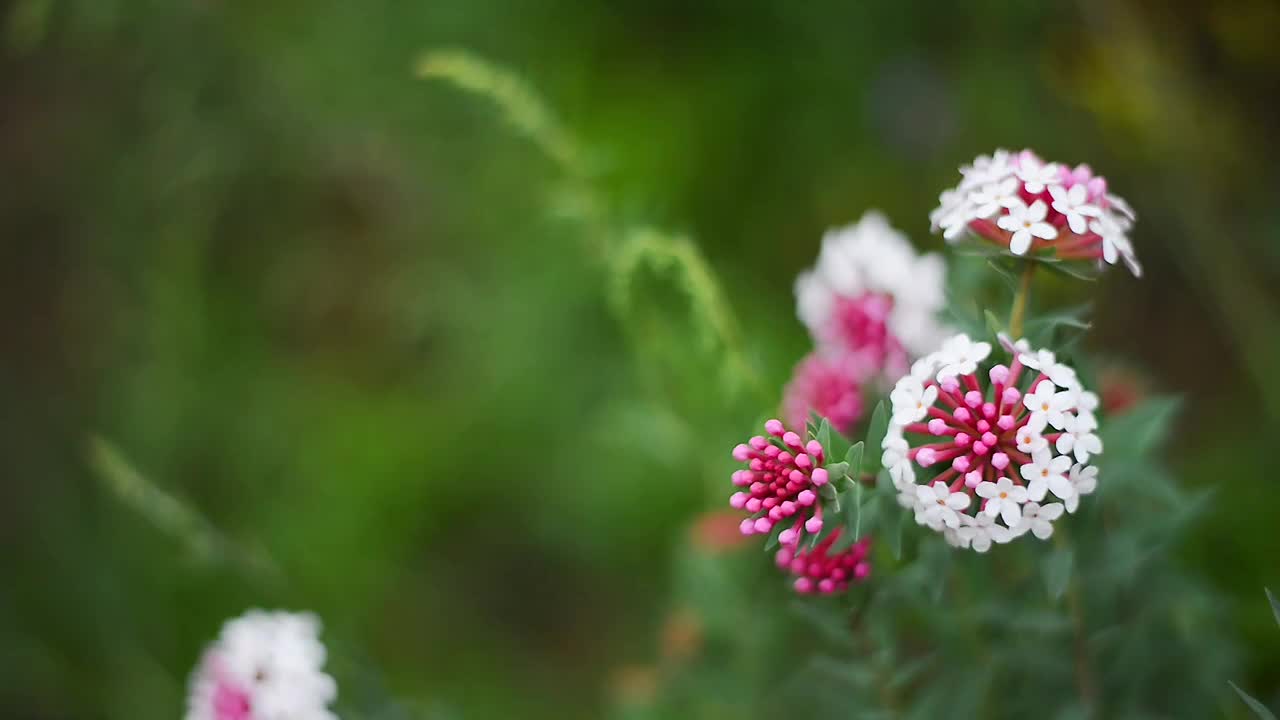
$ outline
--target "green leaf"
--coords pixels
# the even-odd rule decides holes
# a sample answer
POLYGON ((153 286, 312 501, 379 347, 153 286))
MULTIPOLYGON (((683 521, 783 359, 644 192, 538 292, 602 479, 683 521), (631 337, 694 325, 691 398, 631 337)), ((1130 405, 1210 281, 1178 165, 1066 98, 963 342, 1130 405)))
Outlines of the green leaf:
POLYGON ((1045 258, 1039 260, 1046 270, 1072 278, 1089 282, 1096 282, 1101 274, 1088 266, 1083 266, 1075 262, 1063 261, 1045 258))
MULTIPOLYGON (((1180 397, 1152 397, 1124 414, 1108 419, 1102 429, 1103 442, 1107 443, 1111 456, 1119 458, 1140 458, 1161 446, 1167 438, 1181 405, 1180 397)), ((1110 458, 1104 455, 1104 462, 1110 458)))
POLYGON ((889 414, 882 400, 877 405, 872 414, 865 443, 865 448, 871 448, 869 455, 864 452, 865 464, 862 471, 868 474, 877 474, 881 468, 881 449, 887 430, 889 422, 889 414))
POLYGON ((860 539, 862 530, 862 524, 863 504, 862 499, 863 491, 863 487, 861 483, 855 483, 855 487, 850 491, 853 495, 853 501, 852 506, 847 513, 847 517, 851 517, 851 531, 855 539, 860 539))
POLYGON ((1259 701, 1242 690, 1233 682, 1229 682, 1229 684, 1259 719, 1264 720, 1276 720, 1276 716, 1264 705, 1259 701))
POLYGON ((848 465, 847 474, 855 483, 859 481, 861 474, 862 463, 865 447, 864 442, 860 441, 852 445, 845 456, 845 461, 848 465))
POLYGON ((1061 598, 1066 590, 1071 577, 1073 561, 1073 550, 1068 547, 1061 547, 1052 551, 1042 566, 1043 577, 1050 597, 1055 601, 1061 598))
POLYGON ((844 486, 845 480, 849 478, 851 472, 849 463, 845 462, 829 463, 824 469, 827 471, 830 485, 838 488, 844 486))
POLYGON ((816 435, 817 440, 825 451, 829 453, 832 446, 831 441, 831 427, 829 421, 824 417, 820 421, 816 435))
POLYGON ((777 522, 770 534, 769 538, 764 547, 764 552, 769 552, 777 548, 780 544, 779 535, 785 528, 790 526, 790 522, 777 522))
POLYGON ((1004 326, 992 311, 988 309, 989 310, 984 310, 984 316, 989 333, 993 336, 997 336, 1004 330, 1004 326))
POLYGON ((902 559, 902 539, 905 515, 906 511, 898 506, 895 501, 881 498, 885 504, 882 508, 881 519, 881 531, 877 536, 877 540, 885 543, 896 561, 902 559))
POLYGON ((1269 589, 1264 589, 1272 609, 1275 618, 1278 624, 1280 624, 1280 602, 1278 602, 1276 598, 1269 589))

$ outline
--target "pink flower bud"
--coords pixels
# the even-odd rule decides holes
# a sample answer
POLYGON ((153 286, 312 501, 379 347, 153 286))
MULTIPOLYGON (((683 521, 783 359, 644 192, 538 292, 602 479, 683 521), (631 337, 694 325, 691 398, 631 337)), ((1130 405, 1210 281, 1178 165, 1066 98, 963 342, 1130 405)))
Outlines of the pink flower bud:
POLYGON ((815 486, 822 486, 828 483, 829 479, 829 474, 827 470, 823 468, 815 468, 812 473, 812 481, 815 486))
POLYGON ((994 366, 989 372, 990 381, 995 384, 1003 385, 1009 380, 1010 371, 1008 367, 1002 364, 994 366))
POLYGON ((766 422, 765 425, 766 432, 775 437, 782 437, 785 431, 781 421, 777 419, 771 419, 766 422))
POLYGON ((945 421, 939 418, 934 418, 929 421, 928 426, 930 433, 936 436, 942 436, 946 431, 948 426, 945 421))

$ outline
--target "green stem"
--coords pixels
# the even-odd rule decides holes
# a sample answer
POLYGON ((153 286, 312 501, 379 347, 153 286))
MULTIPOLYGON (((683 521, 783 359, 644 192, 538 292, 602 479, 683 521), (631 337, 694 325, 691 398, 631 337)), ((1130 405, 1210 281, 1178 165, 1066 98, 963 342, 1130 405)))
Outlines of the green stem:
POLYGON ((1019 287, 1015 295, 1011 312, 1008 330, 1013 342, 1021 339, 1023 331, 1023 323, 1031 290, 1031 283, 1037 264, 1033 262, 1026 262, 1020 278, 1019 287))

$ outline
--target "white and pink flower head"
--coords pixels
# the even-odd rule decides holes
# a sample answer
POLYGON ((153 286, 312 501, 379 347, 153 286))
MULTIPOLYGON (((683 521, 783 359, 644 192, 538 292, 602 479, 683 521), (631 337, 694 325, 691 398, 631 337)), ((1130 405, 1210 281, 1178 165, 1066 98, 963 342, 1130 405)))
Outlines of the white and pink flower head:
POLYGON ((933 349, 944 334, 935 318, 945 303, 945 264, 938 254, 918 255, 905 235, 892 227, 881 213, 869 211, 854 225, 826 232, 816 266, 800 275, 795 285, 799 317, 808 328, 821 353, 842 357, 861 381, 880 373, 896 376, 905 370, 910 359, 933 349))
POLYGON ((1015 344, 1002 337, 1003 350, 1011 356, 1009 364, 989 362, 992 344, 973 341, 962 333, 944 342, 942 349, 917 361, 891 392, 892 414, 883 448, 883 461, 895 483, 901 505, 913 510, 918 523, 943 533, 952 544, 984 552, 994 543, 1004 543, 1029 532, 1042 539, 1052 535, 1052 524, 1064 511, 1075 511, 1079 497, 1096 489, 1096 469, 1088 464, 1104 449, 1096 432, 1098 397, 1083 388, 1074 370, 1046 350, 1033 351, 1024 340, 1015 344))
POLYGON ((932 226, 953 243, 969 233, 1006 248, 1015 255, 1037 255, 1067 261, 1123 262, 1136 277, 1142 273, 1128 235, 1137 216, 1123 199, 1108 192, 1107 181, 1083 164, 1075 166, 1043 161, 1029 149, 1016 154, 1000 149, 990 156, 980 156, 970 165, 961 168, 961 184, 940 194, 940 206, 931 213, 932 226))
POLYGON ((253 610, 225 624, 217 641, 207 649, 192 678, 186 720, 337 720, 328 707, 336 695, 336 683, 323 670, 327 650, 319 640, 319 622, 313 615, 253 610))

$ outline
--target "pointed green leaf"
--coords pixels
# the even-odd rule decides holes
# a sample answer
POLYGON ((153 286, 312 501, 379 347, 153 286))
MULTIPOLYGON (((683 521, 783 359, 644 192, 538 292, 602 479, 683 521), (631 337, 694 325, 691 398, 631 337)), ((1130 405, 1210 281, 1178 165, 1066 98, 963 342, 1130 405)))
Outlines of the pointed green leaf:
POLYGON ((1264 705, 1259 701, 1242 690, 1233 682, 1229 682, 1229 684, 1259 719, 1264 720, 1276 720, 1276 716, 1264 705))
POLYGON ((1042 569, 1044 580, 1050 597, 1055 601, 1062 597, 1070 581, 1073 562, 1073 550, 1068 547, 1061 547, 1052 551, 1043 564, 1042 569))
POLYGON ((823 468, 828 472, 829 480, 829 484, 839 489, 846 486, 846 481, 849 477, 851 472, 850 465, 846 462, 839 462, 829 464, 823 468))
POLYGON ((1278 624, 1280 624, 1280 602, 1278 602, 1276 598, 1269 589, 1265 589, 1265 591, 1275 618, 1278 624))
POLYGON ((989 333, 993 336, 997 336, 1004 330, 1004 326, 991 310, 984 310, 984 316, 989 333))
POLYGON ((779 535, 785 528, 791 525, 787 522, 776 523, 764 547, 765 552, 770 552, 777 548, 780 544, 779 535))
POLYGON ((832 446, 831 437, 831 427, 829 422, 826 418, 822 418, 819 424, 816 438, 826 453, 829 453, 832 446))
POLYGON ((882 454, 881 450, 884 438, 887 432, 889 421, 889 414, 882 400, 877 405, 872 414, 865 443, 865 448, 869 448, 869 452, 864 451, 864 460, 862 472, 869 474, 877 474, 881 468, 880 458, 882 454))
POLYGON ((845 456, 845 461, 848 465, 847 472, 848 476, 857 483, 861 477, 862 463, 864 455, 865 442, 860 441, 852 445, 845 456))
POLYGON ((897 505, 895 501, 882 498, 883 504, 881 522, 881 531, 877 536, 877 540, 886 544, 895 560, 902 560, 902 538, 905 515, 905 510, 897 505))

